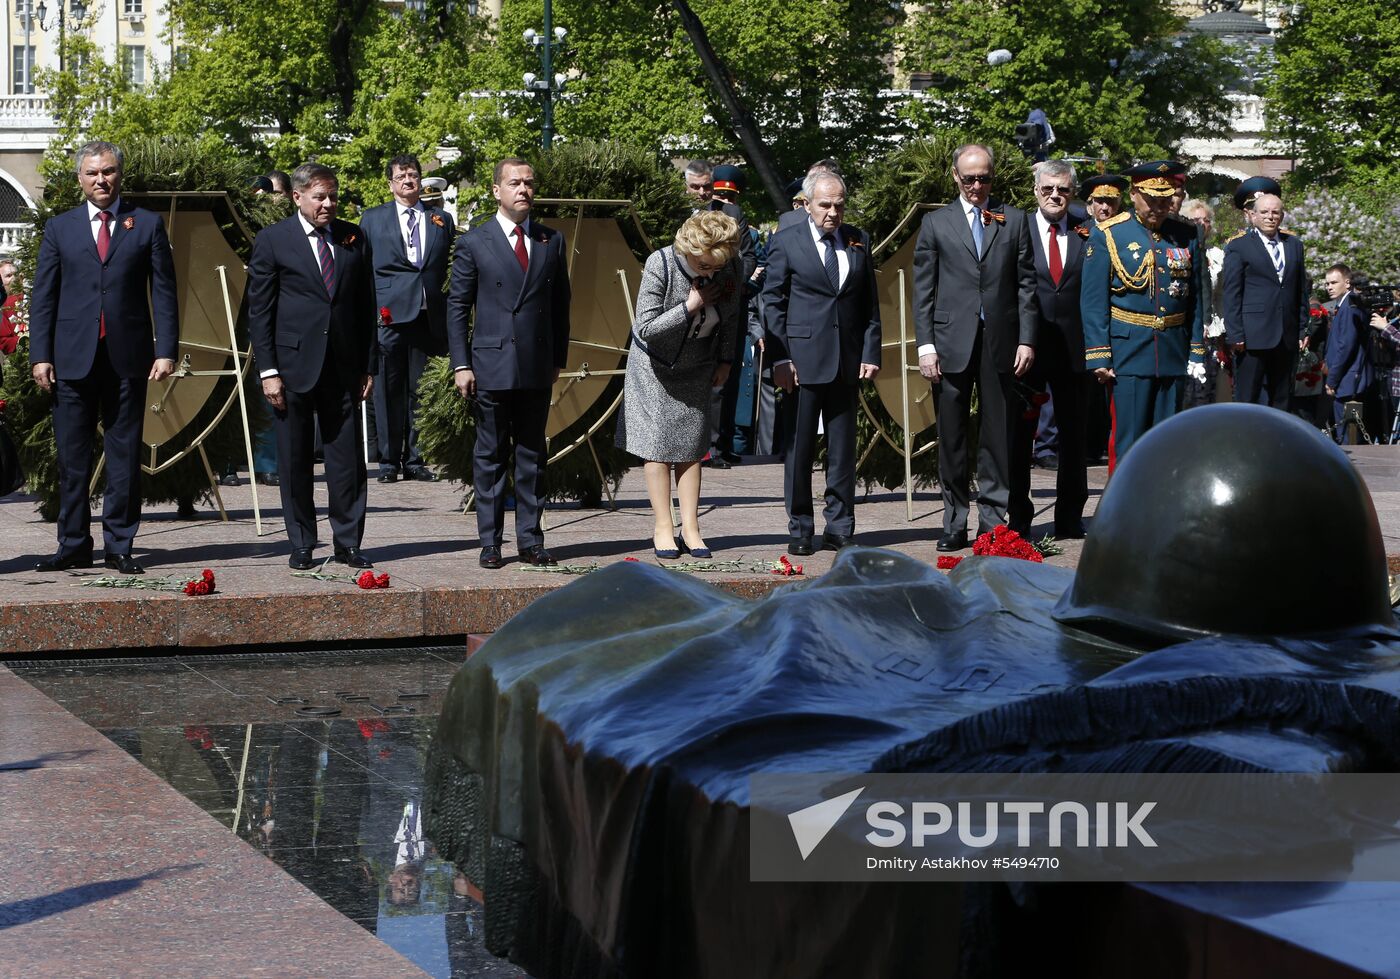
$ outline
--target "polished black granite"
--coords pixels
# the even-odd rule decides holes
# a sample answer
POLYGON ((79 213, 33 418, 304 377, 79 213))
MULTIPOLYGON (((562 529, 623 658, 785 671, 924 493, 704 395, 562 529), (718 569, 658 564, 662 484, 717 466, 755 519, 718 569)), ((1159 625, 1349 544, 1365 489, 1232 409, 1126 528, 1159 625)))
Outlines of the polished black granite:
POLYGON ((483 949, 480 904, 468 895, 467 881, 422 838, 418 809, 422 796, 423 765, 445 688, 466 654, 460 647, 442 648, 264 656, 188 657, 85 664, 6 663, 17 674, 87 722, 331 905, 432 975, 442 977, 518 977, 526 974, 483 949), (295 710, 314 705, 341 711, 339 717, 301 718, 295 710))

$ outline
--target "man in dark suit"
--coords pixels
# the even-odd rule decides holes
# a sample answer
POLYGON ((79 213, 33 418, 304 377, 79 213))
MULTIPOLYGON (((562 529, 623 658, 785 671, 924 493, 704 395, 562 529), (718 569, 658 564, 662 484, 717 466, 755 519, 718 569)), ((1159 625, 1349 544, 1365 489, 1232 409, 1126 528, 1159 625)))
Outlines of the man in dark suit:
POLYGON ((1261 193, 1253 198, 1253 230, 1233 237, 1224 247, 1222 298, 1227 339, 1236 357, 1235 401, 1255 404, 1264 390, 1271 406, 1287 411, 1295 378, 1301 326, 1309 319, 1308 301, 1311 288, 1304 266, 1304 249, 1300 239, 1279 229, 1284 214, 1281 198, 1273 193, 1261 193))
POLYGON ((774 382, 786 392, 797 392, 795 431, 785 459, 785 498, 789 521, 789 554, 813 554, 814 521, 811 479, 819 419, 827 436, 827 480, 822 548, 838 550, 854 543, 856 400, 859 381, 876 377, 880 364, 881 323, 874 268, 866 234, 843 221, 846 198, 845 182, 833 173, 816 173, 806 179, 808 222, 774 234, 769 243, 767 277, 763 292, 767 318, 766 354, 772 359, 774 382))
POLYGON ((1025 212, 990 200, 994 175, 992 150, 982 145, 965 144, 954 151, 952 173, 961 193, 957 201, 924 216, 915 247, 913 311, 921 375, 933 382, 937 405, 939 475, 944 504, 944 528, 937 549, 950 552, 968 546, 967 523, 970 509, 967 435, 972 387, 979 388, 979 530, 984 532, 1007 522, 1011 488, 1010 457, 1013 419, 1019 408, 1012 384, 1032 367, 1037 334, 1036 277, 1029 221, 1025 212))
POLYGON ((462 235, 457 242, 449 300, 448 336, 457 389, 464 398, 475 398, 474 486, 482 568, 500 568, 507 464, 515 448, 516 544, 521 561, 542 567, 557 563, 544 547, 540 519, 547 448, 545 436, 552 388, 567 361, 570 326, 570 291, 564 235, 529 219, 537 184, 532 167, 522 159, 506 158, 496 165, 492 189, 499 206, 492 218, 462 235))
POLYGON ((1331 322, 1326 351, 1326 393, 1333 397, 1334 437, 1343 444, 1347 441, 1347 427, 1343 423, 1347 401, 1366 401, 1374 378, 1366 313, 1357 303, 1352 291, 1352 272, 1348 266, 1338 263, 1327 270, 1324 281, 1329 297, 1337 303, 1331 322))
POLYGON ((40 572, 92 566, 89 500, 95 427, 100 420, 104 433, 106 487, 103 510, 104 566, 128 575, 145 573, 130 553, 141 515, 140 448, 147 383, 167 378, 173 371, 180 341, 174 263, 162 218, 121 200, 123 153, 116 145, 101 141, 86 144, 75 154, 77 178, 87 201, 79 207, 51 217, 45 226, 31 292, 30 353, 32 376, 40 388, 54 395, 54 424, 60 492, 56 553, 35 566, 40 572))
MULTIPOLYGON (((1087 496, 1086 452, 1087 388, 1080 302, 1080 287, 1088 220, 1070 217, 1068 205, 1076 190, 1073 165, 1057 160, 1038 163, 1034 169, 1035 191, 1039 206, 1031 221, 1039 318, 1035 362, 1029 377, 1032 389, 1048 388, 1053 405, 1059 443, 1053 537, 1060 539, 1084 537, 1082 518, 1087 496)), ((1016 437, 1011 456, 1012 491, 1008 510, 1009 526, 1023 533, 1029 532, 1033 512, 1030 494, 1031 448, 1037 422, 1012 409, 1016 437)))
POLYGON ((422 200, 421 167, 416 156, 400 155, 390 160, 385 169, 394 200, 365 211, 359 224, 371 244, 379 325, 380 367, 374 392, 379 454, 379 482, 394 482, 399 478, 434 481, 437 475, 424 465, 417 443, 418 386, 429 357, 446 353, 446 297, 444 289, 456 226, 451 216, 437 208, 426 207, 422 200))
POLYGON ((361 550, 365 517, 367 480, 358 425, 358 404, 371 395, 377 357, 371 242, 359 227, 336 219, 339 181, 329 167, 307 162, 292 173, 292 198, 298 212, 258 233, 249 264, 247 299, 250 334, 265 396, 274 411, 281 499, 291 550, 289 565, 296 570, 310 570, 317 534, 313 491, 314 431, 318 421, 323 448, 335 560, 357 570, 373 567, 361 550))

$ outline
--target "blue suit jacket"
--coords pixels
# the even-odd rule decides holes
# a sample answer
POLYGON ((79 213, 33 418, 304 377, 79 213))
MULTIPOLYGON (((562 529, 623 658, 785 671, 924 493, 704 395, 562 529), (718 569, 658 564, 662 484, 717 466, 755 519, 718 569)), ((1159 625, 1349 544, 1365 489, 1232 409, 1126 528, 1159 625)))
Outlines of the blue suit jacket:
POLYGON ((327 294, 318 263, 296 213, 262 230, 256 237, 248 269, 247 304, 250 332, 258 371, 276 369, 290 391, 305 393, 315 387, 329 356, 345 389, 354 391, 363 375, 375 373, 377 363, 377 309, 374 303, 371 247, 367 237, 357 225, 335 219, 331 224, 335 276, 333 293, 327 294))
POLYGON ((1327 385, 1333 388, 1337 398, 1353 397, 1364 393, 1373 382, 1373 372, 1366 333, 1369 328, 1364 311, 1355 305, 1352 295, 1348 293, 1340 302, 1331 322, 1327 344, 1326 361, 1328 370, 1327 385))
POLYGON ((528 273, 521 270, 515 253, 493 214, 488 220, 457 238, 448 306, 448 336, 452 366, 472 369, 482 390, 549 389, 556 370, 562 370, 567 360, 570 325, 570 292, 564 234, 531 220, 528 225, 531 244, 528 273))
POLYGON ((425 299, 429 326, 432 331, 445 337, 447 297, 444 288, 457 229, 451 215, 440 209, 424 206, 424 219, 419 233, 424 259, 421 269, 409 261, 399 224, 397 203, 391 201, 365 211, 360 220, 360 227, 370 239, 377 309, 386 306, 390 312, 390 325, 410 323, 423 311, 425 299))
POLYGON ((807 222, 775 233, 769 243, 769 263, 763 291, 769 337, 765 345, 766 355, 774 363, 791 358, 801 384, 857 383, 861 363, 881 365, 881 321, 874 269, 866 235, 854 226, 842 225, 840 230, 849 262, 848 274, 839 291, 832 286, 807 222))
POLYGON ((1307 322, 1309 285, 1304 266, 1304 251, 1301 241, 1295 236, 1280 231, 1285 263, 1283 282, 1279 281, 1266 245, 1259 234, 1250 232, 1231 239, 1225 246, 1222 274, 1222 314, 1230 344, 1244 342, 1247 350, 1269 350, 1281 344, 1296 350, 1301 325, 1307 322))
POLYGON ((108 356, 117 375, 127 378, 147 377, 155 358, 177 359, 179 340, 178 305, 173 258, 163 222, 157 214, 119 200, 106 263, 99 259, 86 205, 52 216, 45 226, 31 292, 30 333, 30 363, 53 363, 58 379, 81 380, 91 371, 99 337, 99 321, 105 316, 108 356))

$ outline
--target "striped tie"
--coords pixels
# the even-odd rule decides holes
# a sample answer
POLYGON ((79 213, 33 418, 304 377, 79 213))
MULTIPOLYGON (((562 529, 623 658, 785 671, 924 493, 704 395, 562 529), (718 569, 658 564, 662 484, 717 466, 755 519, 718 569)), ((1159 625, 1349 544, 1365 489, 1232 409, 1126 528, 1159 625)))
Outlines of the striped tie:
POLYGON ((317 241, 317 249, 322 279, 328 295, 333 294, 335 275, 335 265, 332 251, 327 239, 329 232, 328 227, 315 230, 317 241))
POLYGON ((1276 274, 1280 283, 1282 283, 1284 275, 1284 259, 1280 243, 1277 238, 1265 238, 1265 239, 1276 274))

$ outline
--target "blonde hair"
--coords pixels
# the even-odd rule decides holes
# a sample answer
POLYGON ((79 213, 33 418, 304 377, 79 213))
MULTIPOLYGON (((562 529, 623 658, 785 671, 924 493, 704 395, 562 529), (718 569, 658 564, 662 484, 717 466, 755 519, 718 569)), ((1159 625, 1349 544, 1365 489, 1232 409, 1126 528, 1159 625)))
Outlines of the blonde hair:
POLYGON ((720 211, 700 211, 689 218, 678 231, 674 244, 676 250, 688 257, 697 257, 707 254, 713 254, 724 262, 732 261, 739 249, 739 227, 737 221, 720 211))

